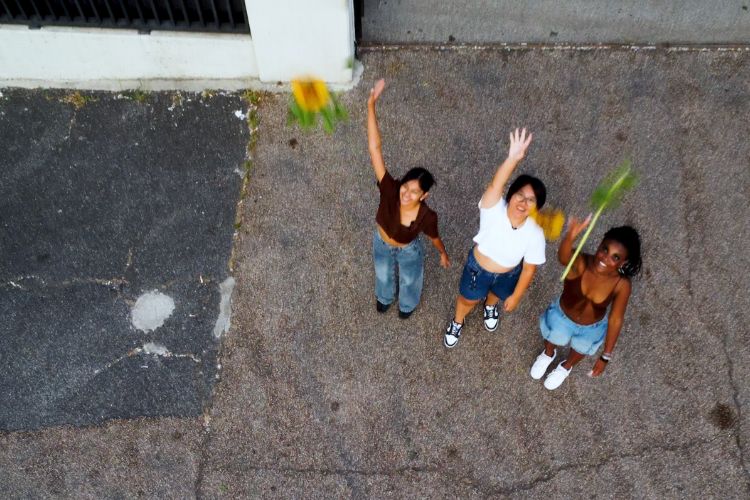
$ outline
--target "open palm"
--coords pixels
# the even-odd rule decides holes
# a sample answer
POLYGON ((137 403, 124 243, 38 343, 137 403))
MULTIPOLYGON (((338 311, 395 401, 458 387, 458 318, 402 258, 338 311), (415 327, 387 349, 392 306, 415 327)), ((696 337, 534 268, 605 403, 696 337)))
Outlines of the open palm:
POLYGON ((371 90, 369 100, 374 103, 379 98, 383 91, 385 86, 385 80, 380 78, 375 84, 371 90))
POLYGON ((523 159, 534 135, 529 132, 527 137, 527 132, 526 127, 520 130, 517 128, 512 132, 510 134, 510 144, 508 156, 511 159, 515 161, 519 161, 523 159))

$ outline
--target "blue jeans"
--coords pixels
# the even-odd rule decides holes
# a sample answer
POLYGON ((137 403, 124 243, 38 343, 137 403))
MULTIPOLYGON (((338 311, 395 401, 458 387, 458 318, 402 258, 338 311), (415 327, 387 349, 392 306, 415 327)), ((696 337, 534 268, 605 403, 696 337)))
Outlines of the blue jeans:
POLYGON ((421 240, 417 238, 404 247, 395 247, 383 241, 376 227, 373 239, 373 253, 376 282, 376 299, 383 304, 388 305, 394 301, 396 290, 395 274, 398 268, 398 293, 399 309, 406 314, 412 311, 417 307, 420 300, 423 285, 424 271, 424 248, 421 240))

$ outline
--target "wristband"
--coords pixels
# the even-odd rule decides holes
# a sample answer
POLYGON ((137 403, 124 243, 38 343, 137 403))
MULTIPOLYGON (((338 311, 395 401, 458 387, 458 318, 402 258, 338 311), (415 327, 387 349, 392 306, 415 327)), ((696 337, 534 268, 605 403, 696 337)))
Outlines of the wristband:
POLYGON ((606 363, 608 363, 611 359, 611 355, 603 354, 600 357, 600 359, 606 363))

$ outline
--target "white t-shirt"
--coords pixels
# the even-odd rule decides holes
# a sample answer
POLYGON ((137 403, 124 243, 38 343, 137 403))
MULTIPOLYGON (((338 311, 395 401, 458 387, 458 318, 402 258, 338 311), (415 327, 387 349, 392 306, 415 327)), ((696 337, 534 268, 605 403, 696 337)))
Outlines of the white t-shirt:
POLYGON ((530 217, 517 229, 513 229, 507 214, 507 202, 502 198, 492 208, 482 208, 480 199, 480 225, 479 232, 472 240, 477 243, 480 252, 502 266, 510 268, 517 266, 522 259, 527 263, 537 265, 545 264, 545 241, 543 231, 535 221, 530 217))

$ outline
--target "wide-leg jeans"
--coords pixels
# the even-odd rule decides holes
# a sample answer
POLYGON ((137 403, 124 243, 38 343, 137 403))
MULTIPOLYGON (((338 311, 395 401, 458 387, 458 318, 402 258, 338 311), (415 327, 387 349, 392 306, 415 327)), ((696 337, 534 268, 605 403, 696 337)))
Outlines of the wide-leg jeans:
POLYGON ((394 301, 396 293, 396 276, 398 272, 398 299, 400 312, 409 313, 415 309, 419 303, 423 286, 424 272, 424 247, 420 238, 416 238, 406 246, 402 247, 392 246, 383 240, 376 228, 373 239, 373 253, 376 281, 376 299, 383 304, 388 305, 394 301))

